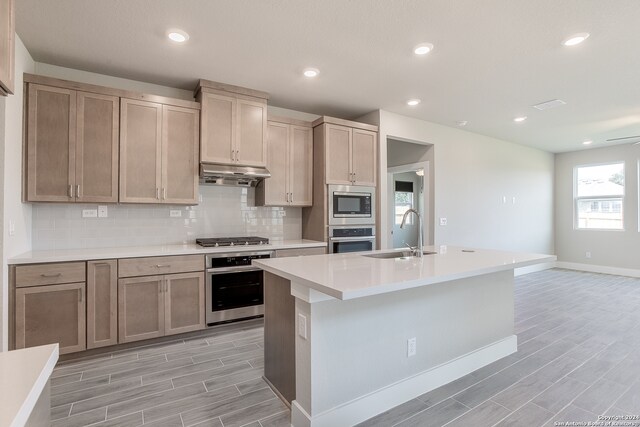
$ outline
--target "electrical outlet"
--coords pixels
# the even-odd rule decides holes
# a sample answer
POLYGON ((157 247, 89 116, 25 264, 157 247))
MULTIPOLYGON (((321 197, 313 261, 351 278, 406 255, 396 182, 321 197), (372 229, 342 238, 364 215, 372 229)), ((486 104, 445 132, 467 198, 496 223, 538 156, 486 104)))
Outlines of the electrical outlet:
POLYGON ((440 226, 446 226, 447 224, 447 219, 446 217, 442 217, 441 219, 440 217, 440 226))
POLYGON ((98 213, 97 209, 83 209, 82 212, 82 217, 85 218, 96 218, 98 217, 98 213))
POLYGON ((417 342, 416 337, 414 337, 407 340, 407 357, 411 357, 416 355, 417 349, 417 342))
POLYGON ((279 210, 278 213, 279 217, 284 217, 286 216, 286 212, 283 208, 283 210, 279 210))
POLYGON ((306 340, 307 338, 307 318, 303 314, 299 313, 298 318, 298 332, 299 336, 306 340))
POLYGON ((14 236, 15 234, 15 222, 14 220, 10 220, 9 223, 9 236, 14 236))
POLYGON ((592 252, 588 251, 585 253, 585 257, 589 259, 591 258, 591 253, 592 252))
POLYGON ((104 218, 108 217, 108 207, 105 205, 99 205, 98 208, 98 217, 100 218, 104 218))
POLYGON ((174 218, 178 218, 182 216, 182 211, 180 210, 170 210, 170 217, 174 218))

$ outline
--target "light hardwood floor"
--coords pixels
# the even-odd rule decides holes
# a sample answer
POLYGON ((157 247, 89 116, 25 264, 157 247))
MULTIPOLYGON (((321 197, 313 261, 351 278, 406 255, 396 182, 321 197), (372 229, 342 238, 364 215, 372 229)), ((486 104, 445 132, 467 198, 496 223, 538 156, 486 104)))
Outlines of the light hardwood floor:
MULTIPOLYGON (((361 426, 553 426, 556 421, 594 421, 601 415, 640 415, 640 279, 555 269, 518 277, 515 281, 515 331, 518 335, 518 352, 362 423, 361 426)), ((256 427, 289 426, 289 412, 261 379, 263 362, 262 320, 251 320, 210 329, 198 336, 61 363, 55 369, 52 381, 52 417, 54 426, 186 426, 195 425, 219 427, 239 426, 256 427)))

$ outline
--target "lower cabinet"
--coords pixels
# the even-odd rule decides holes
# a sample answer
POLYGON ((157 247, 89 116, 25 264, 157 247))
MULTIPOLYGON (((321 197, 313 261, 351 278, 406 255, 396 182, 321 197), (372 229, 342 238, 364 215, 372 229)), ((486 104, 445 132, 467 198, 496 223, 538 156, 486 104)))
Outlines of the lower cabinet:
POLYGON ((87 349, 102 347, 118 344, 117 317, 117 260, 102 260, 100 261, 91 261, 87 262, 87 349))
POLYGON ((125 278, 118 280, 118 298, 119 342, 123 343, 196 330, 204 328, 204 272, 199 272, 166 275, 125 278))
POLYGON ((86 349, 86 336, 85 331, 86 323, 85 312, 86 308, 85 295, 85 282, 81 283, 74 283, 17 288, 15 300, 16 312, 16 331, 15 335, 16 349, 55 343, 59 343, 60 354, 82 351, 86 349))

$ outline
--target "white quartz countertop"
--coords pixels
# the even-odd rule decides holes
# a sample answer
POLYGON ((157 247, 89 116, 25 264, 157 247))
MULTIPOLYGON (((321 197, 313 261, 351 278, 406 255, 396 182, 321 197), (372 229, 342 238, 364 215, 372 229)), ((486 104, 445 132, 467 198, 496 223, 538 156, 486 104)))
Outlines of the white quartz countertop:
POLYGON ((408 259, 387 259, 371 258, 363 255, 378 253, 392 252, 392 250, 286 258, 275 258, 260 260, 253 260, 253 264, 267 271, 335 298, 345 300, 385 293, 496 272, 543 263, 555 261, 556 257, 552 255, 509 252, 494 250, 450 247, 427 247, 423 249, 437 253, 419 258, 412 257, 408 259))
POLYGON ((175 245, 166 245, 104 248, 34 251, 27 252, 8 259, 8 264, 26 264, 107 259, 179 255, 203 254, 264 250, 273 250, 303 248, 326 247, 328 243, 303 239, 295 240, 273 240, 267 245, 258 245, 223 247, 213 247, 205 248, 195 244, 175 245))
POLYGON ((58 358, 58 343, 42 346, 5 352, 0 352, 0 426, 24 426, 32 412, 52 373, 58 358))

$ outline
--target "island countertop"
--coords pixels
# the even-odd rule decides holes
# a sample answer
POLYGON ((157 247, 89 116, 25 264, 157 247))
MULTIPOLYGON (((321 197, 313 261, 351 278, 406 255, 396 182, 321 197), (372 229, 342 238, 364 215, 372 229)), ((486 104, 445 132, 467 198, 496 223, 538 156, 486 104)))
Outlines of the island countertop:
POLYGON ((427 246, 423 249, 436 253, 420 257, 383 259, 367 257, 368 254, 393 252, 392 250, 299 257, 262 259, 253 261, 254 265, 272 273, 340 300, 346 300, 402 290, 539 264, 556 261, 556 256, 552 255, 512 252, 484 249, 477 249, 447 246, 427 246))

